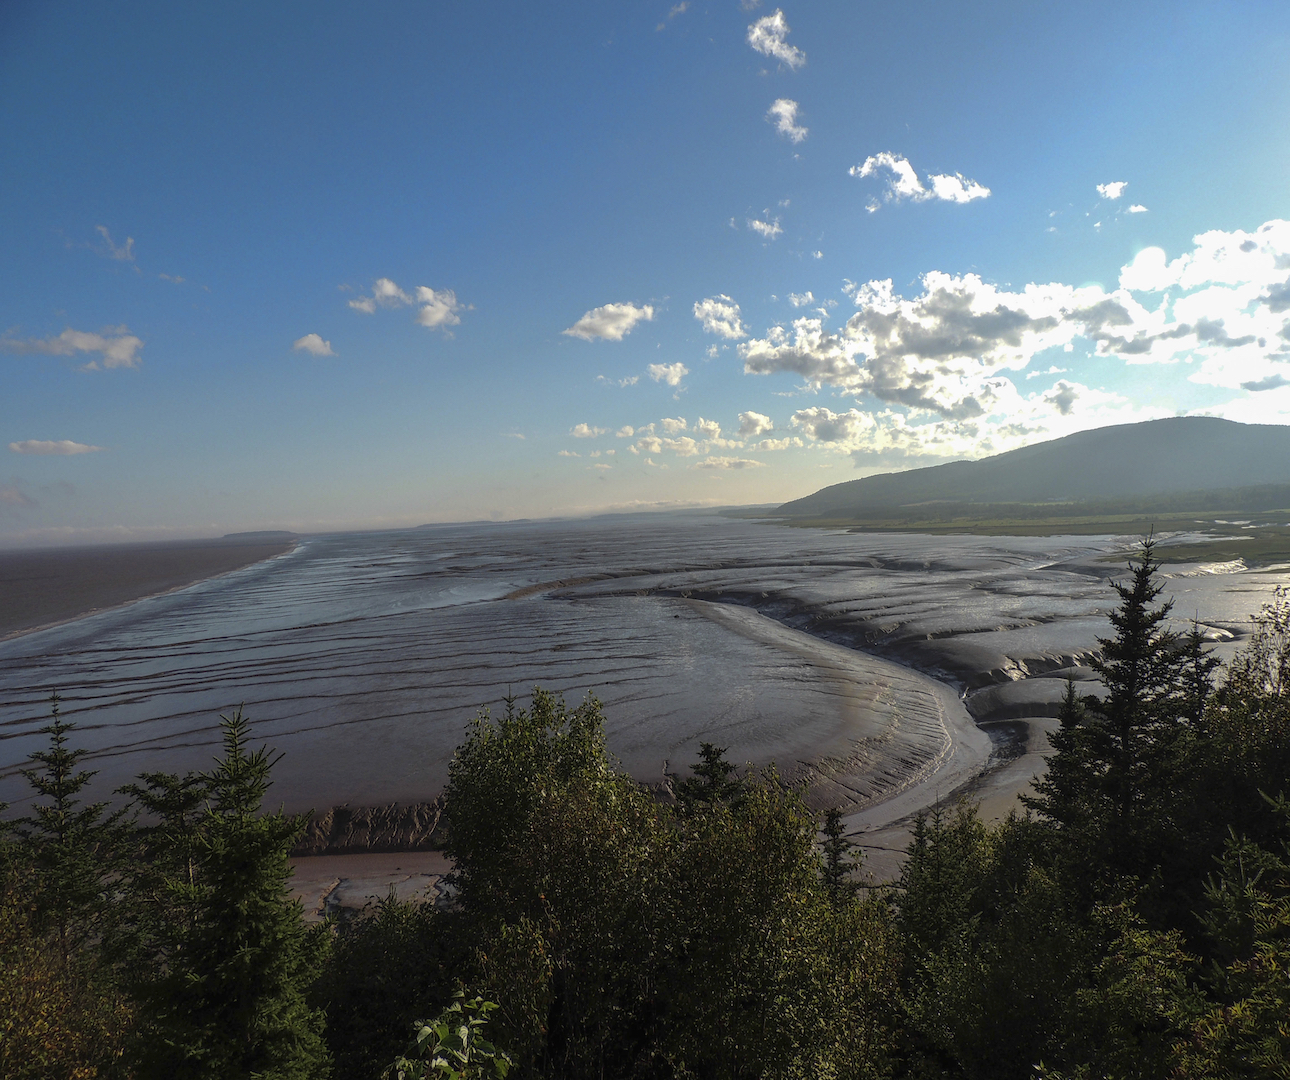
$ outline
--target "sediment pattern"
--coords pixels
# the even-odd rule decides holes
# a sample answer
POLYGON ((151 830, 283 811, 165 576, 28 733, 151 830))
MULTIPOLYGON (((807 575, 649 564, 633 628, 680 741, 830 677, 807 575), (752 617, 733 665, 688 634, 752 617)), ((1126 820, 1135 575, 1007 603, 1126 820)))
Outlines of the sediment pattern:
MULTIPOLYGON (((272 796, 291 810, 429 802, 441 792, 451 754, 476 710, 540 684, 577 701, 590 692, 605 702, 610 746, 634 776, 653 784, 687 768, 701 740, 728 746, 733 759, 766 764, 811 783, 818 798, 856 803, 886 797, 944 767, 949 757, 981 754, 963 706, 929 675, 962 690, 1080 663, 1094 650, 1112 600, 1105 577, 1119 568, 1097 560, 1123 543, 1112 538, 1003 538, 860 535, 793 529, 704 515, 642 515, 581 521, 468 526, 306 538, 292 554, 171 594, 0 644, 0 800, 21 800, 25 790, 17 771, 42 740, 49 691, 58 689, 104 793, 146 769, 204 769, 218 749, 217 715, 243 702, 255 734, 284 753, 272 796)), ((1286 575, 1245 573, 1178 578, 1179 611, 1233 632, 1286 575)))

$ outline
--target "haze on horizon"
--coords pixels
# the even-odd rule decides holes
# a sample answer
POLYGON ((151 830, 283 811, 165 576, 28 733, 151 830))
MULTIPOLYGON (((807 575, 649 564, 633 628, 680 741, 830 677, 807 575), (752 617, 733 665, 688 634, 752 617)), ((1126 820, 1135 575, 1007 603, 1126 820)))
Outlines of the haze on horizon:
POLYGON ((15 0, 0 9, 0 228, 6 245, 0 304, 0 547, 172 538, 257 529, 311 531, 787 500, 877 471, 987 455, 1089 428, 1194 412, 1259 423, 1290 424, 1290 7, 1268 2, 820 4, 747 0, 533 8, 430 4, 82 5, 15 0))

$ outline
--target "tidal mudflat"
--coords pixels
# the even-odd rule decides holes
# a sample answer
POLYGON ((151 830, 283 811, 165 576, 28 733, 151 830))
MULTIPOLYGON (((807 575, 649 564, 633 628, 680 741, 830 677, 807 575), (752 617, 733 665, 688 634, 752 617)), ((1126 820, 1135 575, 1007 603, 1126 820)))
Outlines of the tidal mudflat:
MULTIPOLYGON (((637 778, 654 784, 687 767, 702 740, 721 743, 735 760, 769 764, 810 785, 813 802, 845 805, 866 828, 879 827, 982 776, 1004 720, 1013 745, 1027 719, 1050 716, 1065 673, 1081 677, 1115 599, 1107 581, 1122 576, 1132 537, 996 537, 863 534, 797 529, 699 512, 601 517, 592 520, 469 525, 307 537, 290 553, 183 589, 0 643, 0 799, 20 804, 26 792, 18 771, 42 739, 50 691, 57 689, 103 794, 145 770, 206 768, 218 746, 217 715, 242 703, 258 738, 283 752, 271 798, 292 810, 427 800, 441 791, 453 750, 474 713, 539 684, 574 701, 592 693, 605 703, 610 747, 637 778)), ((1249 570, 1239 565, 1167 567, 1179 623, 1197 617, 1222 654, 1230 653, 1260 606, 1290 574, 1282 569, 1249 570)))

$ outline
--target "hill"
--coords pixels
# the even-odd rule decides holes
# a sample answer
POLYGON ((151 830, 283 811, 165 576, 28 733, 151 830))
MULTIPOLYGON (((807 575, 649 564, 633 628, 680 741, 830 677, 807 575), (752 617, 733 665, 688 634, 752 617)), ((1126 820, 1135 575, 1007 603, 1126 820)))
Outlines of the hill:
POLYGON ((1242 424, 1213 417, 1178 417, 1089 430, 976 461, 960 461, 903 472, 882 474, 834 485, 779 507, 774 516, 798 519, 859 521, 925 514, 933 509, 961 513, 1024 504, 1071 509, 1082 506, 1102 512, 1110 508, 1163 503, 1175 510, 1221 510, 1228 501, 1248 509, 1284 507, 1290 499, 1290 426, 1242 424))

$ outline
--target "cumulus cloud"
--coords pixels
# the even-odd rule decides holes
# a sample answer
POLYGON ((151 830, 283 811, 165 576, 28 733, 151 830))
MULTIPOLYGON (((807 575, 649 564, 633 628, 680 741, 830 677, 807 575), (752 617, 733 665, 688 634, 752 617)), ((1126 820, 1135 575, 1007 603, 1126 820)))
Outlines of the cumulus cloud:
POLYGON ((683 418, 664 418, 660 421, 660 425, 668 435, 674 435, 679 432, 687 430, 687 421, 683 418))
POLYGON ((395 308, 419 305, 416 319, 420 325, 449 333, 448 328, 460 324, 460 313, 470 307, 461 303, 453 290, 438 290, 425 286, 417 286, 413 294, 409 294, 388 278, 379 278, 373 285, 371 295, 348 300, 348 307, 366 314, 374 314, 378 308, 395 308))
POLYGON ((702 322, 703 331, 731 340, 735 340, 748 336, 741 320, 740 306, 731 298, 723 293, 693 304, 694 317, 702 322))
POLYGON ((1059 380, 1050 390, 1043 395, 1042 400, 1054 407, 1062 416, 1069 416, 1080 396, 1080 387, 1065 380, 1059 380))
POLYGON ((774 124, 778 132, 795 144, 800 143, 807 137, 810 129, 797 124, 798 102, 781 97, 773 102, 766 115, 766 120, 774 124))
POLYGON ((746 411, 739 414, 740 425, 738 433, 741 438, 752 438, 773 430, 774 426, 770 417, 754 411, 746 411))
POLYGON ((923 276, 923 293, 910 300, 893 293, 891 280, 870 282, 853 290, 858 310, 837 333, 828 331, 820 318, 797 318, 790 329, 776 325, 764 339, 753 339, 738 346, 747 373, 762 374, 784 371, 804 377, 810 385, 836 387, 846 392, 870 394, 884 402, 930 412, 955 421, 994 413, 1012 384, 998 374, 1005 369, 1023 369, 1037 353, 1068 344, 1079 335, 1092 340, 1099 354, 1135 358, 1149 357, 1152 343, 1179 336, 1123 288, 1108 294, 1097 286, 1029 285, 1019 291, 1006 291, 971 274, 954 276, 935 271, 923 276))
POLYGON ((652 364, 648 366, 648 372, 651 379, 674 387, 678 386, 682 379, 689 374, 689 370, 683 363, 677 362, 670 364, 652 364))
POLYGON ((570 432, 575 438, 591 438, 598 437, 607 433, 605 428, 591 426, 586 423, 579 423, 572 428, 570 432))
POLYGON ((707 420, 700 416, 694 425, 692 430, 704 439, 709 441, 721 439, 721 429, 719 423, 715 421, 707 420))
POLYGON ((133 262, 135 258, 133 246, 135 239, 127 236, 125 245, 118 245, 114 243, 107 227, 102 225, 97 225, 96 230, 104 240, 105 248, 102 253, 115 260, 133 262))
POLYGON ((1122 195, 1128 184, 1124 181, 1117 181, 1096 185, 1097 194, 1103 199, 1108 200, 1118 200, 1122 195))
POLYGON ((1149 212, 1146 206, 1139 204, 1133 204, 1128 207, 1126 212, 1132 214, 1144 213, 1149 212))
POLYGON ((782 228, 779 223, 779 218, 775 217, 767 221, 749 218, 746 222, 749 229, 756 232, 769 242, 782 235, 782 228))
POLYGON ((8 443, 9 450, 16 453, 29 455, 62 456, 77 455, 104 451, 104 447, 79 443, 69 440, 26 440, 8 443))
POLYGON ((557 456, 571 458, 576 458, 581 456, 578 453, 570 450, 563 449, 557 452, 557 456))
POLYGON ((348 301, 348 306, 363 313, 372 314, 378 307, 391 308, 411 305, 413 301, 411 296, 402 290, 390 278, 380 278, 373 284, 372 295, 359 297, 348 301))
POLYGON ((593 308, 568 329, 561 332, 571 337, 581 338, 585 341, 593 341, 597 338, 602 338, 606 341, 622 341, 639 322, 648 322, 654 318, 654 308, 647 303, 638 308, 635 304, 606 304, 601 307, 593 308))
POLYGON ((1078 340, 1092 354, 1130 364, 1178 364, 1179 375, 1197 383, 1246 393, 1217 410, 1257 422, 1290 417, 1290 221, 1272 220, 1253 230, 1212 231, 1195 235, 1190 248, 1172 259, 1160 248, 1146 248, 1121 270, 1117 288, 1051 283, 1004 289, 971 274, 927 273, 917 296, 899 296, 888 280, 848 286, 857 310, 840 329, 828 329, 821 318, 798 318, 737 346, 748 374, 788 373, 805 382, 804 390, 830 388, 846 396, 877 401, 877 408, 803 409, 793 415, 792 425, 807 441, 870 461, 894 463, 923 456, 978 456, 1088 427, 1150 418, 1159 411, 1135 407, 1122 396, 1079 382, 1070 363, 1052 365, 1046 353, 1071 354, 1078 340), (1030 377, 1066 376, 1048 388, 1022 393, 1030 377))
POLYGON ((128 332, 127 326, 105 327, 98 333, 79 331, 69 328, 59 335, 43 339, 22 339, 6 338, 0 339, 0 347, 10 352, 70 356, 80 353, 98 353, 101 357, 84 365, 85 370, 139 367, 141 360, 139 353, 143 346, 142 340, 128 332))
POLYGON ((1242 389, 1253 392, 1259 392, 1277 389, 1290 385, 1290 381, 1278 372, 1261 379, 1242 382, 1240 385, 1242 389))
POLYGON ((788 299, 794 308, 799 308, 814 303, 815 299, 812 292, 808 291, 800 294, 796 293, 788 293, 788 299))
POLYGON ((747 42, 755 51, 772 58, 795 70, 805 64, 806 56, 802 50, 787 43, 787 37, 791 30, 786 21, 781 9, 776 9, 773 13, 756 21, 747 28, 747 42))
POLYGON ((754 459, 719 456, 709 456, 704 460, 695 464, 695 469, 708 469, 739 470, 752 468, 763 467, 766 463, 754 459))
POLYGON ((305 351, 316 357, 335 355, 331 347, 330 342, 325 340, 318 333, 309 333, 296 340, 293 344, 293 349, 299 351, 305 351))
POLYGON ((826 407, 814 407, 796 411, 790 418, 790 423, 817 441, 827 443, 853 443, 861 435, 875 427, 874 415, 853 408, 844 413, 835 413, 826 407))
POLYGON ((1026 380, 1053 375, 1066 373, 1069 369, 1058 367, 1052 364, 1048 369, 1031 371, 1027 372, 1025 376, 1026 380))
POLYGON ((751 449, 758 451, 781 451, 791 447, 802 447, 805 443, 799 438, 794 436, 777 439, 764 439, 752 445, 751 449))
POLYGON ((634 436, 635 432, 634 428, 629 425, 623 425, 614 435, 619 438, 630 438, 634 436))
POLYGON ((464 309, 453 290, 437 290, 424 286, 418 286, 416 292, 417 303, 421 305, 416 317, 418 324, 433 329, 443 329, 460 324, 459 312, 464 309))
MULTIPOLYGON (((991 193, 990 189, 957 173, 928 175, 926 185, 919 178, 911 163, 902 156, 888 152, 881 152, 866 159, 862 164, 851 167, 848 174, 858 178, 867 178, 878 174, 881 169, 888 174, 883 200, 889 202, 938 200, 961 204, 988 197, 991 193)), ((866 208, 873 212, 880 204, 872 199, 866 208)))

